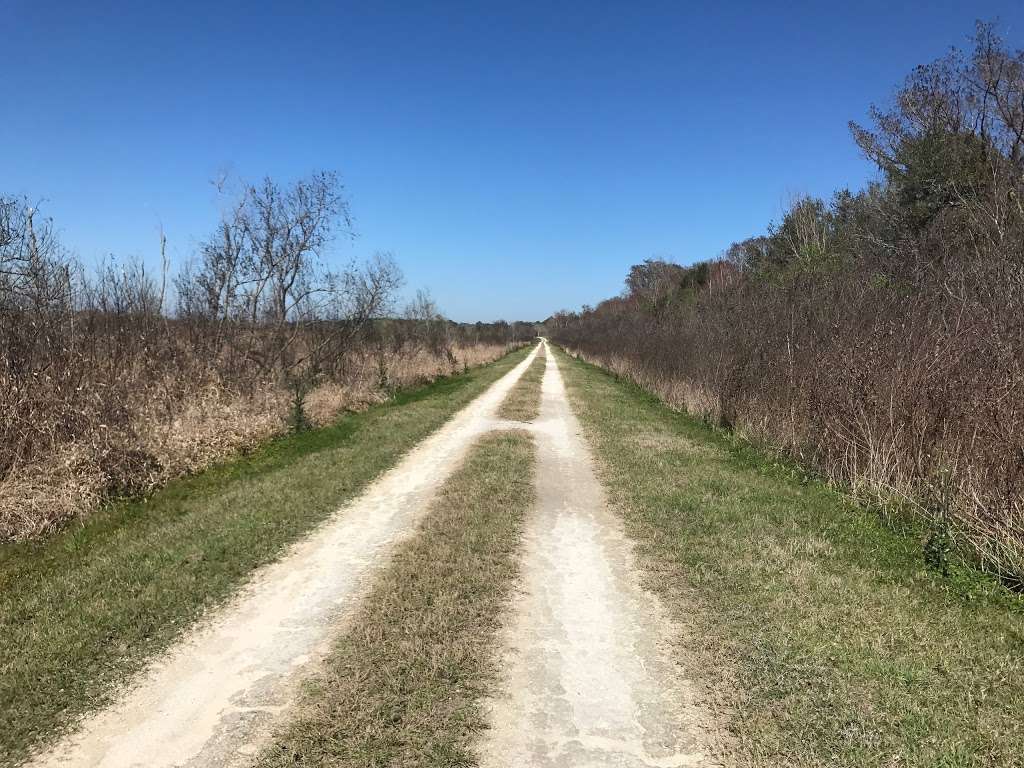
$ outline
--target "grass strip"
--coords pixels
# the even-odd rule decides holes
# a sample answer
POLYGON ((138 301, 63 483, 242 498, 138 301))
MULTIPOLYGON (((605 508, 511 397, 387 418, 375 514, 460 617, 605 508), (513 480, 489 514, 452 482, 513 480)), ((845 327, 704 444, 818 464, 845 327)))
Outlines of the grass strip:
POLYGON ((495 677, 491 655, 503 608, 517 573, 517 554, 524 516, 533 500, 533 442, 522 432, 497 432, 481 438, 460 468, 447 480, 415 536, 399 548, 387 569, 381 573, 363 606, 307 689, 298 714, 258 763, 264 768, 291 766, 391 766, 408 768, 475 765, 469 750, 486 724, 479 700, 489 693, 495 677))
POLYGON ((1020 766, 1024 748, 1024 612, 1021 601, 989 577, 962 568, 945 577, 924 565, 920 539, 894 532, 872 514, 794 468, 668 408, 644 391, 558 352, 569 395, 600 462, 603 481, 635 541, 649 588, 659 593, 684 629, 679 651, 683 663, 702 685, 704 706, 718 715, 730 737, 732 764, 766 766, 894 766, 967 767, 1020 766))
POLYGON ((541 399, 541 384, 546 364, 545 346, 540 345, 537 355, 524 374, 508 394, 500 406, 497 413, 499 418, 511 421, 530 422, 535 420, 539 414, 541 399))
POLYGON ((254 569, 277 558, 286 546, 307 533, 526 356, 526 347, 490 365, 404 393, 365 412, 343 416, 335 425, 274 441, 252 455, 172 483, 146 500, 113 504, 81 525, 39 543, 0 545, 0 764, 16 764, 34 746, 51 740, 77 716, 110 702, 115 683, 138 671, 149 658, 166 647, 205 612, 233 594, 254 569))

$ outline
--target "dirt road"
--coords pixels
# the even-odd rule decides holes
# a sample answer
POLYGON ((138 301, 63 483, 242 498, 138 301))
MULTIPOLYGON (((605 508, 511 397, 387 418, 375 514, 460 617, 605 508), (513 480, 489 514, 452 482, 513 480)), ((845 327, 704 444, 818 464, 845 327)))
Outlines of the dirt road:
MULTIPOLYGON (((615 515, 608 508, 553 356, 548 349, 539 419, 527 426, 537 441, 537 508, 529 519, 523 551, 523 578, 498 650, 504 685, 488 704, 492 726, 479 748, 482 764, 490 768, 561 766, 706 766, 688 688, 667 651, 672 629, 656 599, 640 587, 629 544, 615 515)), ((304 669, 327 650, 327 646, 366 591, 373 572, 386 564, 393 545, 414 528, 437 490, 480 434, 509 425, 494 416, 500 403, 536 355, 537 350, 281 560, 259 572, 242 594, 178 645, 129 688, 116 705, 87 719, 78 731, 30 764, 39 767, 105 768, 248 765, 264 743, 272 725, 292 703, 304 669)))
POLYGON ((323 652, 339 621, 353 608, 366 589, 369 574, 387 562, 387 554, 395 542, 413 529, 435 492, 477 437, 494 426, 493 412, 536 355, 535 351, 337 514, 275 564, 261 570, 235 600, 169 652, 132 685, 116 705, 87 719, 77 732, 29 764, 37 767, 162 768, 172 766, 231 766, 247 764, 267 735, 269 723, 292 701, 304 666, 323 652))
POLYGON ((555 357, 548 351, 540 417, 532 427, 537 443, 537 509, 528 526, 524 550, 524 581, 513 611, 513 619, 504 636, 505 650, 500 664, 505 671, 504 692, 491 702, 491 730, 482 750, 482 764, 488 768, 560 766, 674 767, 711 765, 703 754, 687 681, 682 678, 666 652, 672 630, 657 600, 640 587, 630 548, 616 517, 609 511, 576 418, 570 408, 555 357))

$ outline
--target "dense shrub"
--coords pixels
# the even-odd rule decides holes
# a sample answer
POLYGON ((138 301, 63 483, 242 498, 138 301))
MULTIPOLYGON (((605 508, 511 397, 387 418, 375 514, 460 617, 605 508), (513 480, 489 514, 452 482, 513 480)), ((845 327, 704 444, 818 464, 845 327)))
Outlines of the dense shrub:
POLYGON ((1024 574, 1024 120, 1024 53, 1007 51, 990 25, 979 25, 973 55, 957 53, 915 71, 897 94, 891 111, 874 110, 875 129, 852 126, 856 140, 881 169, 883 180, 858 193, 840 192, 830 201, 799 199, 767 234, 735 244, 718 260, 687 268, 652 260, 632 268, 624 295, 578 313, 560 313, 548 320, 548 332, 557 342, 641 383, 675 405, 793 455, 842 484, 893 507, 916 510, 930 519, 935 538, 949 537, 980 564, 1019 584, 1024 574))

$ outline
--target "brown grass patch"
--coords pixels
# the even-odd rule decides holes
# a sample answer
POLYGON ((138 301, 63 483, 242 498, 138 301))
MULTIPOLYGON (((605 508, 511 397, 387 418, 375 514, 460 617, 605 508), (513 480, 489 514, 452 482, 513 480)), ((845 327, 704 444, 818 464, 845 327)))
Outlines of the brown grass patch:
POLYGON ((534 421, 539 415, 541 399, 541 385, 546 366, 545 346, 540 345, 536 357, 500 405, 497 412, 499 418, 511 421, 528 422, 534 421))
MULTIPOLYGON (((292 396, 288 389, 270 380, 251 381, 244 391, 224 384, 209 368, 154 378, 137 369, 124 374, 137 385, 120 392, 110 389, 108 397, 116 402, 102 409, 102 392, 84 399, 97 404, 76 414, 78 437, 63 440, 58 434, 60 420, 71 417, 54 411, 45 417, 53 422, 47 450, 38 450, 30 460, 17 463, 0 476, 0 541, 30 539, 52 532, 73 519, 81 519, 113 496, 147 494, 171 479, 199 471, 287 432, 292 396)), ((343 369, 347 373, 341 380, 322 382, 305 397, 304 409, 313 426, 327 426, 345 412, 361 411, 388 398, 394 391, 425 385, 441 377, 494 361, 510 350, 508 344, 453 345, 454 365, 447 355, 408 345, 388 355, 388 383, 382 387, 375 361, 368 348, 352 354, 343 369)))

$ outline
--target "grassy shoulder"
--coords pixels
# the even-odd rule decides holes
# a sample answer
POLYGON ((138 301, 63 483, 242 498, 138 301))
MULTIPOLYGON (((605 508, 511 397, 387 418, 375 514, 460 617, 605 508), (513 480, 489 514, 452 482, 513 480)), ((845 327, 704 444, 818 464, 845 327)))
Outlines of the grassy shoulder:
POLYGON ((506 397, 499 407, 497 414, 499 418, 512 421, 529 422, 535 420, 539 414, 541 398, 541 385, 546 365, 546 358, 545 347, 541 345, 535 358, 523 375, 506 397))
POLYGON ((491 654, 502 611, 517 572, 517 553, 524 517, 533 499, 533 442, 525 432, 500 432, 485 436, 473 447, 463 465, 446 481, 416 535, 399 548, 387 569, 380 574, 367 599, 306 690, 300 710, 258 762, 264 768, 280 766, 458 766, 474 764, 469 750, 486 721, 479 703, 495 680, 491 654))
POLYGON ((274 441, 252 455, 172 483, 146 500, 113 504, 81 525, 38 543, 0 545, 0 764, 16 763, 33 746, 48 741, 77 716, 108 702, 115 684, 135 672, 207 610, 229 597, 256 568, 270 561, 355 494, 526 356, 526 347, 493 364, 402 394, 365 412, 343 416, 335 425, 274 441))
POLYGON ((811 766, 1017 766, 1024 751, 1024 604, 990 578, 960 570, 947 579, 924 565, 920 539, 897 533, 832 490, 666 406, 639 389, 557 351, 569 394, 601 465, 602 479, 634 538, 649 587, 658 593, 684 628, 679 653, 690 672, 703 686, 705 707, 720 714, 736 764, 811 766))

